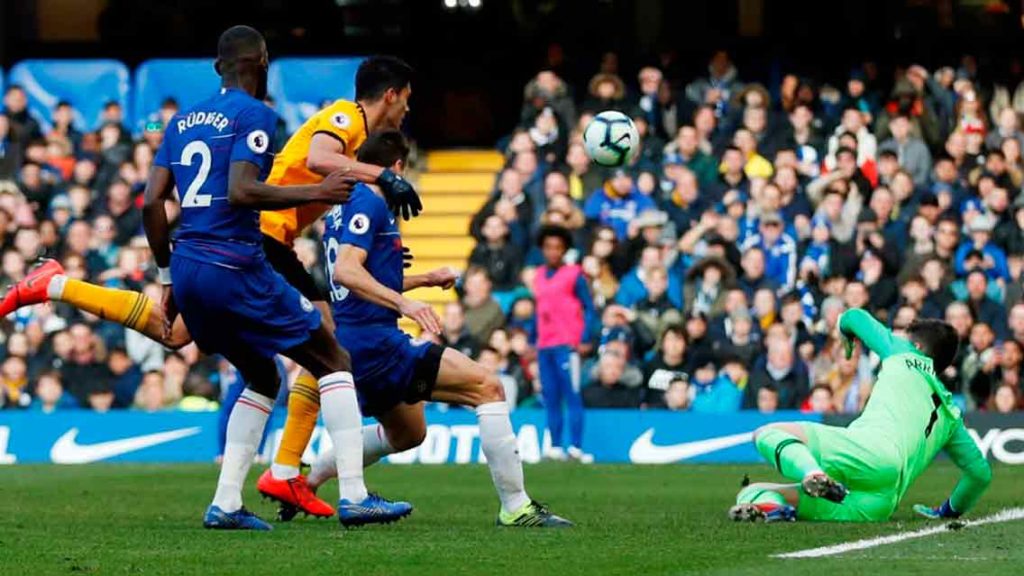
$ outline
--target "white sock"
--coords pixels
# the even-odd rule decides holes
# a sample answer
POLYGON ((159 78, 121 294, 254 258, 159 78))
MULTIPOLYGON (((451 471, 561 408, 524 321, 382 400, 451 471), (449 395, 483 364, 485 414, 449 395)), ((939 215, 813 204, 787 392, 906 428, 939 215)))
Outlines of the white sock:
POLYGON ((51 279, 47 287, 48 299, 56 301, 60 301, 62 297, 67 278, 65 275, 54 275, 51 279))
POLYGON ((321 378, 318 383, 321 396, 321 411, 324 422, 333 444, 340 490, 340 498, 355 502, 362 502, 368 495, 363 479, 363 437, 362 420, 352 375, 348 372, 336 372, 321 378))
MULTIPOLYGON (((378 424, 364 426, 362 430, 363 444, 363 465, 364 469, 379 461, 383 457, 394 453, 395 450, 388 441, 382 425, 378 424)), ((317 488, 328 480, 336 475, 337 471, 335 458, 333 454, 323 452, 312 467, 307 479, 309 485, 313 488, 317 488)))
POLYGON ((524 477, 516 439, 510 422, 508 404, 504 401, 480 404, 476 409, 480 432, 481 446, 489 466, 494 484, 505 512, 515 512, 531 501, 524 488, 524 477))
POLYGON ((299 467, 274 463, 271 466, 271 474, 276 479, 283 480, 287 480, 298 477, 300 472, 299 467))
POLYGON ((232 410, 227 427, 224 454, 213 504, 228 512, 236 511, 242 507, 242 488, 262 436, 263 431, 273 405, 273 399, 246 388, 242 393, 232 410))

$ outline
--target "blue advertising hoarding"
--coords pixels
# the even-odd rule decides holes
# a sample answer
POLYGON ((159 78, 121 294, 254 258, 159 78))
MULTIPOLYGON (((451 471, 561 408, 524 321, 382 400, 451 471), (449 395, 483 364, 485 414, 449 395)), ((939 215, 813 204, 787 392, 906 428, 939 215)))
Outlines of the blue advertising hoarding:
MULTIPOLYGON (((96 462, 212 462, 217 454, 217 414, 178 412, 145 413, 128 411, 99 414, 87 411, 68 411, 46 414, 36 412, 0 411, 0 464, 33 463, 78 464, 96 462)), ((822 420, 816 416, 791 412, 762 415, 755 413, 715 415, 633 410, 589 410, 587 416, 584 446, 599 463, 633 463, 638 464, 756 462, 761 460, 750 441, 751 432, 767 422, 793 420, 822 420)), ((475 414, 467 410, 427 411, 427 438, 418 448, 388 457, 392 464, 446 464, 483 462, 475 414)), ((1024 464, 1024 414, 1002 416, 978 415, 967 418, 971 434, 988 458, 1008 464, 1024 464)), ((543 411, 518 409, 512 416, 522 459, 529 463, 538 462, 550 439, 545 432, 543 411)), ((285 414, 275 411, 262 453, 269 460, 280 440, 285 414)), ((331 446, 323 427, 317 427, 305 457, 309 461, 331 446)))

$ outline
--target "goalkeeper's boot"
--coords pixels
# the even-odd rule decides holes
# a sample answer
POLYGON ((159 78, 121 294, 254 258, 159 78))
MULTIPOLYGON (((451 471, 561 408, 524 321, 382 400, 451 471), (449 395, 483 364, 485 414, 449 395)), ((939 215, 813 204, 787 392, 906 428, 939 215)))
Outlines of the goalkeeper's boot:
POLYGON ((271 525, 243 507, 236 511, 228 513, 223 511, 221 508, 215 505, 211 505, 207 510, 204 516, 203 524, 204 528, 211 529, 236 530, 249 530, 268 531, 274 529, 271 525))
POLYGON ((390 501, 374 493, 370 493, 362 502, 354 503, 347 499, 341 499, 338 504, 337 512, 341 525, 345 527, 355 527, 370 524, 387 524, 398 521, 412 513, 413 507, 410 503, 402 501, 390 501))
POLYGON ((734 505, 730 510, 728 514, 730 519, 737 522, 754 522, 763 521, 767 523, 778 522, 792 522, 796 520, 797 516, 796 508, 787 504, 782 505, 774 503, 743 503, 734 505))
POLYGON ((257 483, 257 489, 264 496, 280 503, 278 518, 283 521, 288 521, 300 512, 317 517, 329 517, 334 515, 335 511, 328 503, 317 497, 315 493, 309 486, 305 476, 301 475, 288 479, 279 479, 272 476, 272 471, 268 468, 261 476, 257 483))
POLYGON ((55 276, 64 274, 64 269, 58 261, 51 259, 44 259, 20 281, 9 287, 0 302, 0 317, 5 316, 18 309, 25 306, 42 303, 49 301, 48 288, 51 279, 55 276))
POLYGON ((552 513, 542 504, 532 500, 511 514, 500 510, 496 524, 502 527, 531 527, 554 528, 566 528, 574 526, 573 522, 552 513))
POLYGON ((803 480, 801 484, 804 492, 813 497, 822 498, 835 503, 841 503, 845 498, 848 492, 847 488, 843 484, 836 481, 823 472, 814 472, 807 475, 803 480))

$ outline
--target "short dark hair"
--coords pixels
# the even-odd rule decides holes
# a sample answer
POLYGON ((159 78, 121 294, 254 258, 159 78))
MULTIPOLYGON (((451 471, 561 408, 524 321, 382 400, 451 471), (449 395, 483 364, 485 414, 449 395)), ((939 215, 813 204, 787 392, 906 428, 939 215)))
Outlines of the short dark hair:
POLYGON ((542 247, 545 240, 550 237, 555 237, 561 239, 567 251, 573 247, 573 240, 571 232, 565 227, 557 225, 545 225, 540 228, 537 235, 537 246, 542 247))
POLYGON ((239 58, 256 56, 264 42, 262 34, 252 27, 241 25, 235 25, 224 31, 218 39, 217 52, 218 60, 232 67, 239 58))
POLYGON ((936 319, 919 319, 912 322, 907 329, 907 335, 920 351, 932 359, 936 373, 941 373, 952 363, 958 353, 959 339, 956 331, 949 323, 936 319))
POLYGON ((357 154, 358 161, 378 166, 389 167, 399 160, 406 163, 410 150, 408 142, 402 133, 397 130, 380 130, 372 133, 362 145, 357 154))
POLYGON ((375 101, 382 97, 388 89, 400 90, 410 84, 413 73, 413 69, 404 61, 396 57, 379 55, 370 57, 362 62, 357 70, 355 82, 356 88, 356 100, 375 101))

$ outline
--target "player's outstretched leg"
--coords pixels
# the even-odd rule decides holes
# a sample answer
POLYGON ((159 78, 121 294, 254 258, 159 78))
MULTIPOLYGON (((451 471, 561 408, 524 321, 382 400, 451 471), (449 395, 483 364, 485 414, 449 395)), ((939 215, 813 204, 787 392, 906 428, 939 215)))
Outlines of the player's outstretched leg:
POLYGON ((456 350, 449 348, 443 351, 432 396, 437 401, 458 404, 475 408, 478 419, 481 445, 501 502, 497 523, 501 526, 536 527, 572 527, 571 522, 550 512, 546 507, 534 501, 527 495, 524 485, 523 471, 516 440, 509 417, 509 408, 505 400, 503 387, 497 377, 482 366, 456 350))
POLYGON ((763 521, 767 523, 786 521, 795 521, 797 517, 797 509, 791 499, 795 502, 798 498, 793 485, 759 483, 746 486, 738 493, 735 505, 731 507, 728 513, 730 519, 739 522, 752 522, 763 521), (792 497, 787 500, 787 493, 792 497))
POLYGON ((169 348, 177 349, 191 342, 191 336, 180 317, 176 320, 169 337, 165 337, 163 327, 164 318, 161 307, 144 293, 103 287, 66 276, 63 268, 57 260, 45 259, 20 281, 9 287, 0 302, 0 318, 22 307, 52 301, 66 302, 76 308, 95 315, 105 320, 115 322, 141 333, 169 348))
POLYGON ((754 434, 754 442, 757 449, 765 460, 773 464, 783 476, 801 482, 803 489, 808 495, 839 503, 846 497, 847 488, 827 475, 807 447, 807 437, 801 425, 797 423, 777 423, 760 427, 754 434))
POLYGON ((404 502, 392 502, 368 492, 363 480, 363 424, 351 369, 351 359, 348 353, 338 345, 326 326, 321 325, 305 344, 284 353, 317 377, 324 423, 333 443, 340 490, 340 496, 337 512, 341 524, 346 527, 377 523, 391 523, 406 516, 412 512, 411 504, 404 502))
MULTIPOLYGON (((281 521, 289 521, 299 512, 319 517, 329 517, 334 515, 335 509, 329 504, 316 496, 315 489, 309 486, 307 477, 300 474, 301 457, 314 431, 320 408, 320 400, 317 379, 305 370, 296 378, 289 395, 287 416, 280 445, 271 466, 258 478, 257 489, 261 494, 281 504, 278 517, 281 521)), ((335 459, 332 452, 329 459, 335 459)))

